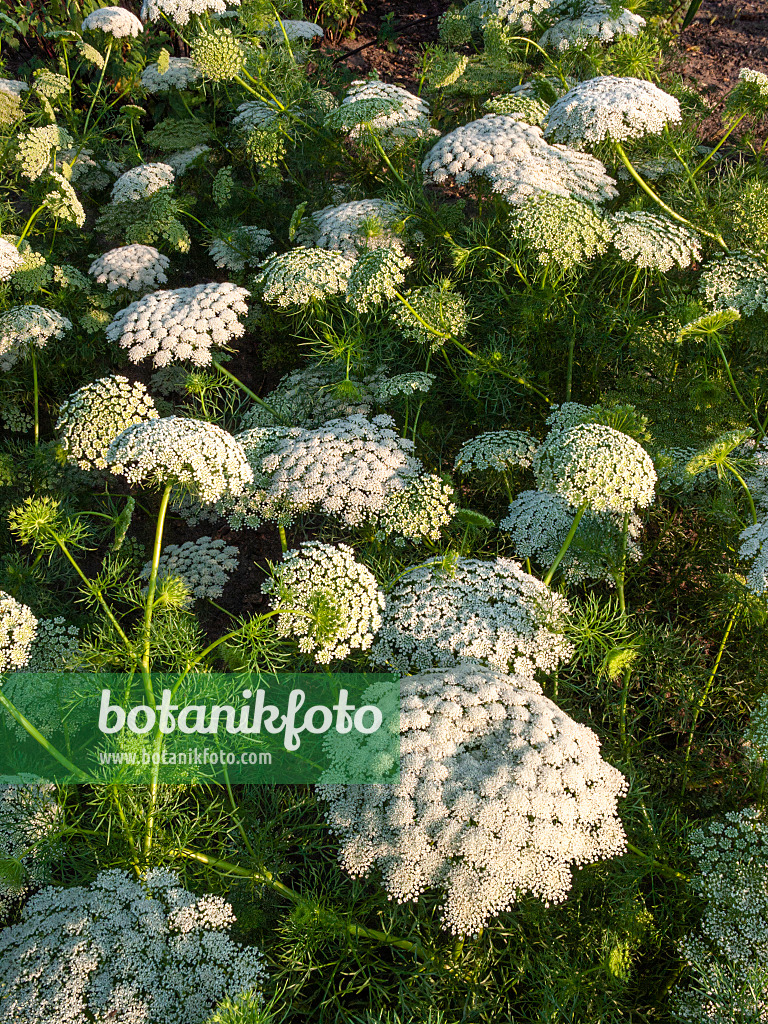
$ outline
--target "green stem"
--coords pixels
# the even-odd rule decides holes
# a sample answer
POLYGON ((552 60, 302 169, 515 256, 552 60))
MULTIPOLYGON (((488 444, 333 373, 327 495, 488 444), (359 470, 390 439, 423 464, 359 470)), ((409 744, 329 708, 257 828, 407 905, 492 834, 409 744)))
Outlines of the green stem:
POLYGON ((34 341, 30 341, 29 350, 32 367, 33 383, 34 421, 34 444, 36 448, 39 444, 39 390, 37 366, 35 351, 34 341))
POLYGON ((623 752, 625 757, 629 758, 626 731, 626 713, 630 680, 632 670, 630 665, 625 667, 623 675, 622 694, 620 704, 620 738, 623 752))
MULTIPOLYGON (((282 895, 296 905, 307 905, 307 901, 302 895, 275 878, 272 873, 263 868, 255 871, 184 847, 180 847, 171 852, 199 862, 226 875, 247 878, 259 884, 266 885, 282 895)), ((351 935, 375 940, 414 953, 427 959, 432 959, 423 948, 420 943, 396 937, 387 932, 371 929, 353 922, 347 922, 333 912, 320 910, 320 914, 327 923, 338 930, 345 931, 351 935)))
POLYGON ((154 709, 155 705, 151 677, 147 680, 149 674, 150 662, 151 624, 152 620, 159 562, 162 546, 165 519, 173 485, 167 482, 162 495, 156 526, 151 567, 148 586, 142 634, 142 674, 145 678, 145 687, 149 705, 154 709))
POLYGON ((282 525, 279 525, 278 528, 282 552, 284 554, 288 551, 288 547, 286 534, 285 529, 282 525))
POLYGON ((87 137, 87 132, 89 123, 94 107, 102 86, 107 66, 113 45, 113 40, 110 36, 110 39, 104 60, 104 64, 101 70, 101 74, 98 82, 96 91, 92 99, 86 118, 82 133, 83 140, 87 137))
POLYGON ((748 414, 756 424, 760 432, 760 436, 758 442, 762 440, 765 435, 765 431, 763 425, 754 411, 749 408, 738 389, 734 380, 729 363, 722 348, 720 341, 715 336, 714 340, 720 356, 724 365, 729 381, 739 402, 748 414))
POLYGON ((20 236, 15 244, 17 249, 18 250, 32 226, 37 217, 45 207, 41 205, 32 212, 25 225, 20 236))
POLYGON ((729 251, 728 246, 720 234, 711 232, 695 226, 688 220, 677 213, 665 203, 661 199, 650 187, 639 174, 631 163, 620 142, 614 141, 614 145, 623 163, 632 177, 653 201, 665 211, 670 217, 697 232, 718 242, 725 251, 729 251))
POLYGON ((747 115, 747 111, 734 122, 717 145, 712 150, 691 173, 694 178, 710 159, 711 160, 735 129, 747 115))
POLYGON ((137 876, 141 876, 141 864, 137 848, 132 834, 129 827, 125 813, 120 800, 117 786, 113 785, 110 789, 110 796, 116 808, 127 841, 131 851, 131 862, 137 876))
POLYGON ((622 539, 620 557, 620 569, 616 579, 622 623, 626 622, 626 608, 624 584, 625 586, 626 567, 627 549, 629 526, 629 513, 625 513, 622 531, 622 539))
POLYGON ((29 720, 23 715, 0 689, 0 704, 24 730, 53 757, 82 782, 89 783, 95 781, 85 772, 76 766, 45 738, 29 720))
POLYGON ((660 873, 682 881, 688 881, 688 876, 676 871, 668 866, 663 864, 630 843, 626 843, 628 851, 644 860, 655 867, 660 873))
POLYGON ((95 595, 110 622, 124 643, 127 650, 130 650, 130 644, 128 638, 122 629, 113 613, 100 591, 94 589, 93 584, 84 573, 79 566, 64 542, 58 536, 54 531, 49 534, 59 547, 85 585, 87 591, 95 595))
POLYGON ((566 553, 574 537, 582 517, 587 507, 586 501, 579 507, 571 527, 564 541, 562 546, 543 581, 546 586, 549 586, 556 570, 562 559, 566 553))
POLYGON ((268 412, 280 423, 287 426, 291 425, 288 420, 266 403, 228 370, 217 360, 213 358, 212 365, 218 370, 231 380, 251 398, 255 402, 268 412))
POLYGON ((730 461, 726 460, 723 466, 728 469, 736 478, 742 487, 747 497, 754 524, 757 524, 758 520, 756 509, 752 495, 744 479, 730 461))
POLYGON ((713 683, 731 631, 741 609, 740 604, 736 604, 731 614, 706 685, 694 710, 686 746, 681 785, 681 797, 685 794, 687 782, 691 748, 697 722, 713 683))

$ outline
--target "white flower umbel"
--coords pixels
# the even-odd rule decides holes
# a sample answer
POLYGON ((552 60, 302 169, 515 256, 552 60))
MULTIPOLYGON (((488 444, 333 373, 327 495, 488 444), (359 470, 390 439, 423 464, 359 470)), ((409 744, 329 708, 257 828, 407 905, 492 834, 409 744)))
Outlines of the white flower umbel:
MULTIPOLYGON (((572 543, 560 563, 560 570, 567 581, 576 584, 591 580, 602 580, 610 586, 615 586, 614 572, 625 556, 633 561, 640 560, 641 551, 637 542, 641 529, 640 518, 634 515, 629 516, 626 549, 623 548, 623 516, 612 513, 595 513, 588 510, 581 519, 572 543)), ((533 558, 541 567, 549 567, 554 561, 566 539, 578 510, 558 494, 547 491, 521 491, 510 505, 508 514, 500 523, 500 528, 510 533, 517 558, 533 558)))
MULTIPOLYGON (((18 783, 0 783, 0 860, 15 863, 18 873, 16 878, 0 877, 0 920, 4 917, 15 901, 26 895, 35 884, 48 880, 50 862, 56 851, 56 837, 63 824, 62 810, 56 798, 56 786, 31 776, 21 776, 18 783)), ((2 1004, 2 988, 0 988, 0 1007, 2 1004)))
POLYGON ((106 455, 112 441, 130 426, 159 416, 151 397, 141 382, 130 382, 124 376, 109 376, 88 384, 75 391, 60 407, 56 428, 64 454, 69 461, 86 470, 107 468, 106 455))
POLYGON ((73 138, 66 129, 56 124, 48 124, 31 128, 18 137, 16 143, 16 159, 20 166, 21 174, 30 180, 37 180, 49 167, 52 155, 58 151, 65 150, 73 144, 73 138))
POLYGON ((323 38, 324 32, 321 26, 313 22, 293 19, 283 19, 275 23, 271 33, 273 42, 279 45, 284 44, 286 35, 289 42, 300 41, 311 41, 317 38, 323 38))
POLYGON ((491 113, 512 116, 515 120, 530 125, 541 126, 544 122, 549 109, 549 104, 537 98, 523 94, 513 92, 500 96, 491 98, 483 103, 483 108, 491 113))
POLYGON ((439 559, 434 559, 405 573, 389 595, 384 623, 371 657, 374 663, 390 666, 404 673, 454 665, 468 661, 482 662, 532 679, 537 669, 552 671, 571 655, 573 649, 561 630, 563 617, 568 611, 567 602, 534 577, 525 573, 517 562, 504 558, 488 561, 461 558, 449 566, 439 559))
POLYGON ((327 207, 313 213, 306 224, 302 224, 299 229, 302 242, 326 249, 337 250, 350 260, 356 259, 360 250, 387 247, 402 249, 402 241, 393 227, 403 220, 406 211, 399 203, 378 199, 365 199, 327 207))
POLYGON ((751 492, 757 508, 768 514, 768 439, 764 439, 755 449, 753 455, 755 472, 746 478, 746 482, 751 492))
MULTIPOLYGON (((293 371, 282 378, 276 388, 265 396, 265 402, 286 422, 293 426, 314 429, 331 420, 357 415, 370 416, 376 403, 385 404, 379 388, 383 386, 382 372, 378 371, 361 379, 341 377, 332 367, 310 366, 305 369, 293 371)), ((244 414, 241 423, 241 430, 255 427, 276 425, 275 417, 262 405, 255 405, 244 414)))
POLYGON ((192 164, 201 156, 211 151, 209 146, 203 144, 199 144, 185 150, 170 153, 166 157, 166 161, 173 170, 176 177, 180 177, 184 175, 192 164))
POLYGON ((0 370, 7 371, 13 368, 18 360, 26 358, 33 346, 43 349, 51 338, 61 338, 66 331, 71 330, 72 324, 67 318, 57 312, 32 304, 24 306, 14 306, 0 314, 0 370))
POLYGON ((214 24, 210 27, 199 27, 191 45, 191 57, 195 65, 207 79, 217 82, 230 81, 237 77, 242 70, 246 60, 246 49, 238 36, 231 29, 214 24))
POLYGON ((527 469, 532 467, 534 457, 540 444, 526 431, 503 430, 483 433, 463 443, 457 454, 454 465, 454 471, 464 474, 480 471, 490 470, 501 473, 516 467, 527 469))
POLYGON ((277 617, 278 635, 296 637, 302 652, 312 654, 318 664, 328 664, 334 660, 343 660, 354 650, 369 649, 380 626, 385 599, 372 572, 355 560, 352 548, 343 544, 335 546, 315 541, 310 541, 285 553, 282 561, 274 567, 272 577, 262 585, 263 592, 272 595, 274 608, 294 609, 306 614, 301 616, 286 613, 277 617))
POLYGON ((155 368, 187 360, 197 366, 209 366, 214 358, 211 350, 243 335, 244 329, 237 316, 247 313, 248 290, 230 283, 223 282, 155 292, 147 295, 118 312, 106 330, 107 338, 128 350, 130 360, 136 363, 152 355, 155 368))
POLYGON ((31 647, 36 634, 37 619, 29 608, 5 592, 0 591, 0 673, 24 667, 29 660, 31 647))
MULTIPOLYGON (((399 903, 416 899, 428 889, 442 890, 442 924, 454 934, 474 935, 525 896, 534 896, 549 904, 564 901, 572 884, 570 868, 623 854, 626 842, 616 803, 628 788, 623 776, 601 758, 597 735, 569 718, 530 680, 471 664, 459 668, 410 676, 401 680, 401 769, 399 785, 320 785, 316 792, 327 803, 326 820, 339 838, 341 864, 352 876, 364 876, 377 867, 386 892, 399 903)), ((364 764, 375 741, 365 742, 359 752, 364 764)))
POLYGON ((143 0, 141 11, 141 19, 152 21, 162 20, 163 15, 182 26, 187 25, 191 15, 208 12, 212 14, 223 13, 230 7, 239 7, 242 0, 143 0))
POLYGON ((150 64, 143 71, 141 77, 141 84, 146 91, 153 94, 167 92, 173 88, 183 90, 202 82, 202 74, 194 65, 191 59, 187 57, 169 57, 167 70, 162 74, 159 70, 157 64, 150 64))
POLYGON ((735 308, 745 316, 751 316, 759 309, 768 312, 768 265, 764 257, 746 253, 732 253, 725 256, 715 257, 704 269, 701 276, 700 289, 704 294, 708 304, 717 310, 729 308, 735 308))
POLYGON ((185 419, 173 416, 134 424, 117 436, 109 446, 106 462, 113 472, 124 475, 131 484, 157 483, 161 485, 172 483, 205 503, 211 503, 228 493, 239 493, 253 481, 253 474, 242 446, 233 436, 214 424, 199 420, 185 419))
POLYGON ((152 246, 139 244, 133 244, 110 250, 98 258, 90 265, 88 272, 99 284, 106 284, 107 290, 111 292, 121 288, 133 291, 148 289, 167 282, 166 272, 170 263, 169 259, 152 246))
POLYGON ((347 302, 359 313, 366 312, 385 301, 394 298, 405 278, 405 272, 412 264, 412 259, 396 249, 386 248, 369 250, 360 254, 350 273, 346 291, 347 302))
POLYGON ((415 372, 400 374, 394 377, 381 380, 374 388, 376 397, 382 404, 386 404, 396 397, 401 396, 411 397, 420 392, 425 393, 430 390, 435 380, 435 375, 420 370, 415 372))
POLYGON ((0 237, 0 281, 4 282, 10 280, 14 272, 23 266, 24 262, 24 258, 19 252, 17 248, 12 242, 0 237))
POLYGON ((208 247, 208 251, 216 266, 238 272, 245 269, 246 264, 256 262, 260 256, 275 245, 270 231, 254 226, 240 226, 234 230, 226 237, 218 237, 213 239, 208 247))
POLYGON ((48 185, 49 189, 41 204, 49 211, 50 215, 67 223, 71 223, 80 228, 84 226, 86 218, 84 209, 73 187, 65 177, 57 172, 49 172, 43 182, 48 185))
POLYGON ((647 23, 644 18, 626 9, 621 9, 617 15, 613 13, 610 6, 598 0, 587 0, 577 16, 565 18, 555 23, 539 38, 540 46, 549 46, 563 53, 572 46, 583 50, 591 40, 597 40, 603 43, 609 43, 622 36, 637 36, 647 23))
POLYGON ((584 265, 590 260, 606 251, 611 237, 611 228, 595 205, 573 198, 543 194, 530 197, 515 209, 513 223, 515 229, 525 241, 538 262, 543 264, 554 263, 565 270, 584 265))
POLYGON ((165 163, 145 163, 129 170, 120 175, 112 187, 111 198, 113 203, 133 201, 148 197, 161 189, 171 187, 175 176, 172 167, 165 163))
POLYGON ((408 339, 428 346, 434 351, 444 345, 450 335, 460 339, 465 334, 470 318, 463 296, 450 289, 450 281, 441 284, 415 288, 402 293, 409 306, 399 303, 390 305, 388 313, 398 326, 402 334, 408 339), (425 324, 431 326, 430 331, 425 324))
POLYGON ((610 216, 609 220, 612 231, 612 242, 622 259, 644 269, 654 269, 665 272, 676 266, 685 270, 693 262, 701 259, 701 241, 695 234, 666 216, 645 211, 619 212, 610 216))
MULTIPOLYGON (((158 565, 158 580, 171 577, 181 578, 194 598, 220 598, 231 573, 239 566, 239 551, 237 547, 228 545, 222 540, 204 536, 194 541, 189 541, 179 545, 167 545, 162 551, 158 565)), ((147 562, 140 571, 140 579, 149 580, 153 563, 147 562)))
POLYGON ((692 969, 694 984, 676 995, 673 1005, 674 1019, 687 1024, 702 1021, 724 1024, 740 1021, 764 1021, 768 1010, 768 976, 765 971, 768 954, 768 828, 762 814, 752 807, 726 813, 722 819, 709 821, 690 835, 690 851, 699 869, 690 881, 698 894, 707 903, 699 926, 680 942, 680 951, 692 969))
POLYGON ((116 39, 139 36, 143 30, 142 23, 136 15, 124 8, 117 6, 107 6, 95 10, 82 20, 82 29, 89 31, 100 31, 116 39))
POLYGON ((281 307, 304 306, 314 300, 320 301, 331 295, 342 293, 346 290, 353 262, 337 251, 303 247, 297 247, 285 253, 271 257, 261 265, 259 274, 254 278, 254 286, 261 289, 262 297, 265 302, 281 307))
POLYGON ((486 176, 494 189, 513 205, 521 204, 530 196, 545 193, 567 197, 572 196, 588 202, 601 203, 617 195, 613 179, 608 176, 602 163, 593 157, 559 145, 550 145, 537 127, 521 123, 510 116, 490 114, 454 130, 442 138, 427 154, 422 164, 422 170, 427 178, 439 184, 451 178, 458 184, 466 183, 473 176, 486 176))
POLYGON ((260 101, 247 101, 237 106, 237 112, 232 120, 232 127, 239 132, 246 134, 253 129, 266 129, 272 127, 281 117, 280 111, 260 101))
POLYGON ((0 933, 0 1023, 7 1024, 82 1024, 84 1020, 125 1024, 202 1024, 225 996, 260 988, 267 975, 259 949, 239 945, 228 935, 235 918, 231 907, 220 895, 196 896, 184 888, 175 872, 156 867, 137 880, 132 874, 118 870, 102 871, 90 885, 65 888, 49 886, 32 896, 25 906, 19 922, 0 933))
POLYGON ((526 33, 531 33, 535 25, 541 22, 542 18, 552 14, 565 5, 564 0, 472 0, 460 13, 468 19, 473 28, 483 29, 489 26, 496 18, 512 26, 519 26, 526 33))
POLYGON ((332 420, 315 430, 293 429, 277 442, 275 449, 261 460, 261 471, 270 475, 270 494, 288 499, 296 510, 316 509, 352 527, 380 514, 392 493, 404 490, 423 469, 421 462, 412 455, 413 443, 398 436, 392 417, 381 415, 369 420, 359 414, 342 419, 332 420))
POLYGON ((762 767, 768 763, 768 693, 764 693, 757 703, 752 712, 749 723, 744 735, 744 745, 746 749, 746 756, 753 762, 762 767))
POLYGON ((558 493, 577 508, 584 505, 598 512, 632 513, 636 508, 645 508, 655 500, 656 471, 652 459, 634 439, 612 428, 594 423, 581 423, 567 430, 550 432, 534 459, 534 471, 539 489, 558 493))
POLYGON ((353 138, 360 138, 364 133, 363 123, 368 124, 380 140, 385 149, 395 148, 411 139, 420 139, 437 132, 429 125, 430 108, 426 101, 399 86, 377 80, 358 80, 353 82, 337 111, 332 112, 326 120, 343 127, 343 118, 349 118, 349 135, 353 138), (374 110, 375 101, 381 101, 385 109, 371 117, 366 111, 369 107, 374 110), (361 123, 355 123, 355 106, 360 111, 361 123))
POLYGON ((27 83, 21 81, 4 79, 0 79, 0 92, 13 97, 20 98, 24 92, 28 90, 29 87, 27 83))
POLYGON ((621 143, 627 140, 662 133, 666 125, 680 122, 682 118, 679 101, 650 82, 630 77, 602 76, 579 83, 573 87, 551 107, 545 125, 545 134, 554 141, 578 148, 588 148, 606 139, 621 143))
POLYGON ((376 536, 378 540, 388 540, 398 546, 403 546, 407 541, 421 542, 427 540, 436 543, 440 541, 442 528, 450 523, 457 510, 454 490, 450 483, 433 474, 421 475, 402 491, 398 491, 389 496, 376 524, 376 536))
POLYGON ((757 594, 765 594, 768 590, 768 519, 764 519, 742 531, 739 536, 741 543, 739 551, 739 557, 746 560, 751 560, 752 564, 747 579, 747 584, 752 591, 757 594))

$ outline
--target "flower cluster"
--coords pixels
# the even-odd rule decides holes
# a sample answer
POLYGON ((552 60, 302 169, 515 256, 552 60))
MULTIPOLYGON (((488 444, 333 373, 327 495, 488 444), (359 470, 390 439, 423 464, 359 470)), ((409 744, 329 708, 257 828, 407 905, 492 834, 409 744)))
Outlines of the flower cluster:
POLYGON ((242 133, 246 133, 254 129, 268 129, 277 123, 280 119, 280 111, 260 101, 247 101, 237 106, 237 112, 232 120, 232 128, 242 133))
POLYGON ((516 207, 513 224, 541 264, 553 262, 564 269, 570 269, 606 252, 611 236, 611 229, 608 223, 593 205, 574 198, 542 194, 532 196, 516 207))
POLYGON ((50 861, 56 850, 55 837, 62 823, 62 810, 56 799, 56 786, 40 781, 31 776, 21 776, 21 784, 0 783, 0 860, 16 863, 20 877, 12 879, 0 875, 0 918, 4 917, 13 902, 29 892, 31 884, 47 880, 50 861))
POLYGON ((192 60, 196 68, 202 72, 206 78, 216 82, 228 81, 235 78, 241 73, 245 60, 245 51, 242 43, 230 29, 215 25, 210 28, 200 30, 195 37, 190 50, 192 60))
POLYGON ((546 30, 539 40, 539 45, 552 47, 562 52, 573 46, 580 49, 585 48, 590 40, 598 40, 603 43, 613 42, 615 38, 622 36, 637 36, 646 24, 645 19, 623 7, 618 14, 614 14, 610 5, 600 0, 587 0, 578 16, 564 18, 546 30))
POLYGON ((638 507, 646 507, 654 501, 656 474, 652 459, 639 444, 627 435, 610 427, 595 423, 580 423, 568 429, 552 431, 538 451, 534 461, 534 469, 538 488, 559 494, 577 508, 585 504, 594 511, 607 511, 630 514, 638 507))
POLYGON ((594 145, 608 138, 618 143, 650 134, 660 134, 667 124, 680 122, 682 117, 678 100, 647 81, 629 77, 601 76, 578 83, 574 86, 550 108, 544 133, 555 141, 579 148, 594 145))
POLYGON ((410 340, 428 345, 433 352, 443 345, 450 335, 458 339, 465 334, 469 321, 469 316, 463 296, 453 291, 449 287, 432 285, 408 290, 403 295, 409 305, 399 303, 390 307, 388 313, 397 324, 403 335, 410 340))
MULTIPOLYGON (((615 584, 615 570, 621 567, 624 557, 637 562, 642 555, 637 541, 641 530, 640 519, 634 515, 629 516, 627 541, 624 549, 622 534, 624 517, 613 513, 597 513, 587 510, 580 522, 573 540, 560 564, 560 570, 567 581, 574 584, 592 580, 602 580, 611 586, 615 584)), ((533 558, 541 566, 550 566, 561 549, 579 510, 558 494, 547 491, 526 490, 519 493, 509 506, 508 514, 500 523, 500 528, 509 532, 518 558, 533 558)))
POLYGON ((691 883, 707 904, 698 928, 681 940, 680 951, 693 970, 697 984, 677 994, 674 1007, 675 1018, 682 1022, 706 1020, 719 1024, 728 1024, 735 1020, 764 1020, 768 992, 763 968, 768 954, 768 827, 759 812, 750 807, 708 822, 690 835, 690 851, 699 868, 691 883), (757 974, 761 978, 756 987, 750 984, 757 974))
MULTIPOLYGON (((157 580, 173 577, 180 578, 195 598, 217 598, 221 596, 230 575, 239 567, 239 550, 220 539, 203 536, 194 541, 189 541, 179 545, 171 544, 164 548, 159 560, 157 580)), ((148 561, 140 571, 140 579, 149 580, 152 563, 148 561)))
POLYGON ((513 205, 522 204, 529 196, 545 193, 599 203, 616 196, 613 179, 608 176, 602 163, 593 157, 562 146, 548 145, 539 128, 521 123, 512 116, 489 114, 447 134, 428 152, 422 164, 423 173, 432 181, 440 183, 452 178, 459 184, 465 183, 474 175, 482 175, 489 179, 494 189, 513 205))
POLYGON ((743 744, 746 748, 747 758, 761 766, 768 762, 768 694, 764 693, 753 710, 750 719, 749 723, 744 735, 743 744))
POLYGON ((395 397, 403 395, 407 397, 417 392, 429 392, 434 382, 436 375, 421 371, 401 374, 382 380, 375 385, 375 394, 378 401, 385 405, 395 397))
POLYGON ((441 530, 450 523, 457 510, 454 490, 450 483, 433 474, 424 474, 418 477, 403 490, 392 493, 387 500, 377 520, 376 527, 376 536, 378 540, 390 539, 396 546, 402 546, 409 540, 416 542, 427 540, 436 543, 441 540, 441 530))
POLYGON ((143 0, 141 12, 141 19, 152 21, 161 20, 164 15, 181 26, 187 25, 192 14, 200 15, 206 12, 217 13, 224 13, 228 6, 240 6, 241 0, 143 0))
POLYGON ((483 433, 467 441, 460 447, 455 460, 454 471, 464 474, 489 470, 500 473, 516 467, 531 469, 539 444, 527 431, 503 430, 483 433))
POLYGON ((688 229, 665 216, 645 211, 629 212, 622 211, 611 215, 610 222, 612 233, 611 241, 623 260, 645 269, 655 269, 665 272, 671 270, 675 265, 681 269, 687 269, 693 261, 701 260, 700 239, 688 229))
POLYGON ((53 216, 81 228, 84 226, 86 217, 84 209, 73 187, 65 177, 57 172, 49 172, 45 180, 51 186, 41 203, 53 216))
POLYGON ((202 1024, 216 1004, 226 996, 260 988, 266 974, 261 953, 254 947, 240 947, 228 934, 235 919, 230 905, 220 895, 197 896, 184 888, 175 872, 155 867, 137 881, 131 874, 119 870, 101 871, 91 885, 63 888, 48 886, 31 897, 22 911, 21 920, 0 934, 0 1023, 12 1024, 79 1024, 85 1019, 153 1024, 202 1024), (25 966, 33 961, 36 967, 32 973, 25 966))
POLYGON ((282 562, 274 567, 272 577, 262 585, 263 592, 272 595, 275 607, 286 611, 277 617, 277 631, 279 635, 296 637, 301 652, 312 654, 319 665, 346 658, 354 650, 367 650, 380 626, 385 599, 372 572, 355 560, 352 548, 344 544, 334 546, 311 540, 284 554, 282 562), (292 611, 303 613, 296 616, 292 611))
MULTIPOLYGON (((3 682, 3 691, 16 707, 47 739, 62 731, 63 720, 61 672, 74 670, 79 664, 81 649, 79 628, 68 624, 62 616, 52 619, 39 619, 28 661, 21 671, 11 672, 3 682)), ((30 739, 26 729, 18 722, 8 721, 16 736, 21 742, 30 739)), ((76 718, 68 715, 64 723, 70 736, 76 732, 79 724, 76 718)))
POLYGON ((704 293, 707 303, 717 310, 729 308, 735 308, 745 316, 751 316, 759 309, 768 312, 768 266, 763 258, 749 253, 732 253, 725 256, 717 257, 707 264, 701 275, 700 290, 704 293))
MULTIPOLYGON (((356 415, 368 416, 377 402, 385 405, 385 398, 380 392, 386 381, 382 381, 382 371, 378 371, 359 380, 355 378, 340 378, 331 368, 311 366, 304 369, 293 371, 282 378, 276 388, 265 396, 264 400, 271 409, 291 425, 313 429, 330 420, 356 415)), ((262 405, 254 405, 241 419, 241 429, 275 425, 275 418, 262 405)))
POLYGON ((85 470, 107 469, 106 455, 112 441, 129 426, 159 417, 152 400, 144 385, 137 381, 132 383, 122 376, 108 376, 85 385, 73 393, 60 407, 56 428, 63 451, 68 460, 85 470))
POLYGON ((747 578, 747 584, 754 593, 761 594, 768 592, 768 519, 764 519, 746 528, 739 534, 739 539, 742 543, 739 552, 739 558, 752 560, 752 565, 747 578))
MULTIPOLYGON (((362 876, 378 866, 384 888, 397 903, 416 899, 429 888, 443 890, 442 921, 453 934, 474 935, 527 894, 551 903, 564 901, 571 887, 571 867, 622 854, 627 846, 616 803, 628 787, 621 773, 601 759, 598 738, 590 729, 571 720, 532 681, 470 664, 450 670, 414 675, 401 680, 401 771, 399 785, 320 785, 318 795, 327 802, 326 819, 340 841, 340 862, 351 875, 362 876)), ((361 744, 360 757, 369 761, 371 742, 361 744)))
POLYGON ((253 473, 241 444, 223 429, 211 423, 172 416, 136 423, 119 434, 110 444, 106 458, 107 465, 117 474, 124 474, 130 483, 139 484, 147 482, 163 484, 172 483, 206 503, 212 503, 227 493, 238 493, 253 481, 253 473))
POLYGON ((31 128, 18 137, 16 159, 20 166, 22 175, 30 180, 36 180, 48 169, 53 152, 66 149, 72 145, 73 139, 66 129, 56 124, 48 124, 31 128))
POLYGON ((35 71, 33 87, 35 92, 48 99, 54 99, 69 91, 69 79, 64 75, 58 74, 46 68, 40 68, 35 71))
POLYGON ((117 39, 128 37, 137 37, 144 30, 141 21, 133 13, 124 8, 117 6, 107 6, 92 11, 82 22, 82 29, 90 31, 100 31, 117 39))
POLYGON ((11 242, 4 238, 0 238, 0 281, 4 282, 9 280, 17 269, 23 266, 24 262, 23 256, 19 252, 16 246, 11 242))
POLYGON ((310 41, 324 36, 324 31, 318 24, 304 20, 283 19, 272 27, 272 40, 278 44, 284 43, 286 36, 289 42, 306 40, 310 41))
POLYGON ((412 259, 396 249, 388 248, 375 248, 361 253, 350 271, 346 292, 347 303, 359 313, 367 312, 384 301, 393 298, 403 283, 406 270, 412 265, 412 259))
POLYGON ((23 306, 14 306, 0 314, 0 370, 9 371, 21 359, 25 358, 33 345, 43 349, 51 338, 61 338, 65 331, 72 329, 72 324, 67 318, 55 311, 44 308, 34 304, 23 306))
POLYGON ((183 90, 199 83, 202 79, 201 72, 195 67, 191 58, 183 58, 169 57, 168 66, 165 72, 161 72, 156 64, 150 64, 142 71, 141 80, 143 88, 150 93, 156 93, 167 92, 172 88, 183 90))
POLYGON ((513 92, 504 95, 492 98, 484 102, 483 108, 489 112, 513 117, 517 121, 530 125, 541 127, 543 124, 549 109, 549 104, 537 98, 513 92))
POLYGON ((112 187, 111 198, 113 203, 132 202, 149 196, 162 189, 171 187, 174 182, 174 171, 167 163, 144 163, 121 174, 112 187))
POLYGON ((180 177, 185 174, 189 167, 201 156, 210 151, 210 147, 204 144, 199 144, 185 150, 171 153, 166 156, 166 162, 173 170, 176 177, 180 177))
POLYGON ((248 290, 230 283, 224 282, 153 292, 132 303, 116 315, 105 332, 109 340, 119 342, 121 347, 127 349, 132 362, 138 362, 151 355, 154 367, 161 367, 173 362, 189 360, 196 366, 210 365, 212 358, 211 348, 227 344, 231 339, 242 336, 244 329, 237 316, 247 312, 248 290))
POLYGON ((404 209, 399 203, 378 199, 365 199, 327 207, 313 213, 309 219, 310 224, 300 226, 300 239, 304 244, 317 246, 324 249, 338 250, 348 259, 353 260, 357 258, 359 250, 386 247, 402 249, 402 243, 393 227, 404 218, 404 209))
POLYGON ((22 96, 23 92, 27 91, 29 87, 25 82, 14 80, 0 79, 0 91, 7 95, 19 98, 22 96))
POLYGON ((363 133, 363 124, 367 125, 376 133, 385 149, 396 147, 411 139, 418 139, 437 133, 429 125, 430 108, 426 101, 399 86, 377 80, 359 80, 353 82, 339 108, 326 117, 326 124, 346 130, 352 138, 360 138, 363 133))
POLYGON ((28 662, 32 645, 36 634, 37 620, 29 608, 5 592, 0 591, 0 673, 24 667, 28 662))
POLYGON ((261 471, 270 475, 270 494, 288 499, 294 508, 301 510, 317 509, 352 527, 380 514, 392 492, 402 491, 422 470, 422 464, 412 455, 413 443, 400 437, 394 429, 394 420, 382 414, 369 421, 362 415, 352 415, 347 418, 332 420, 314 430, 292 428, 261 461, 261 471))
POLYGON ((534 577, 525 573, 517 562, 504 558, 488 561, 460 558, 451 564, 435 559, 409 570, 402 576, 389 597, 383 627, 371 656, 374 663, 391 666, 404 673, 476 661, 532 679, 537 669, 552 671, 572 654, 572 647, 561 632, 562 619, 569 609, 566 601, 534 577))
POLYGON ((69 148, 61 151, 58 155, 59 164, 66 162, 70 169, 71 181, 77 184, 80 189, 87 191, 100 191, 108 186, 111 180, 110 174, 116 177, 121 174, 121 167, 112 161, 97 162, 93 157, 93 151, 86 148, 69 148))
POLYGON ((282 254, 273 256, 263 263, 253 285, 260 288, 264 301, 281 307, 302 306, 314 300, 321 300, 331 295, 345 292, 353 264, 341 252, 300 246, 282 254))
POLYGON ((217 267, 224 268, 237 272, 244 270, 247 263, 253 263, 261 255, 273 246, 274 241, 269 231, 255 226, 240 226, 227 237, 214 238, 208 247, 208 251, 217 267))
POLYGON ((92 262, 87 272, 100 284, 105 284, 110 292, 122 288, 132 291, 151 289, 157 285, 167 282, 166 271, 170 263, 169 259, 152 246, 135 244, 112 249, 92 262))

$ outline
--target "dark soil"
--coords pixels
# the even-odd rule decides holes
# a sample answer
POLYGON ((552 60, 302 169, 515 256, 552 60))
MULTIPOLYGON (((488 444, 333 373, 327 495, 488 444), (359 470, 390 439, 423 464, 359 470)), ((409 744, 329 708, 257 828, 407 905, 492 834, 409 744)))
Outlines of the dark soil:
POLYGON ((680 55, 684 77, 717 104, 738 79, 739 72, 744 66, 768 74, 768 3, 764 0, 704 0, 693 22, 680 37, 680 55))

